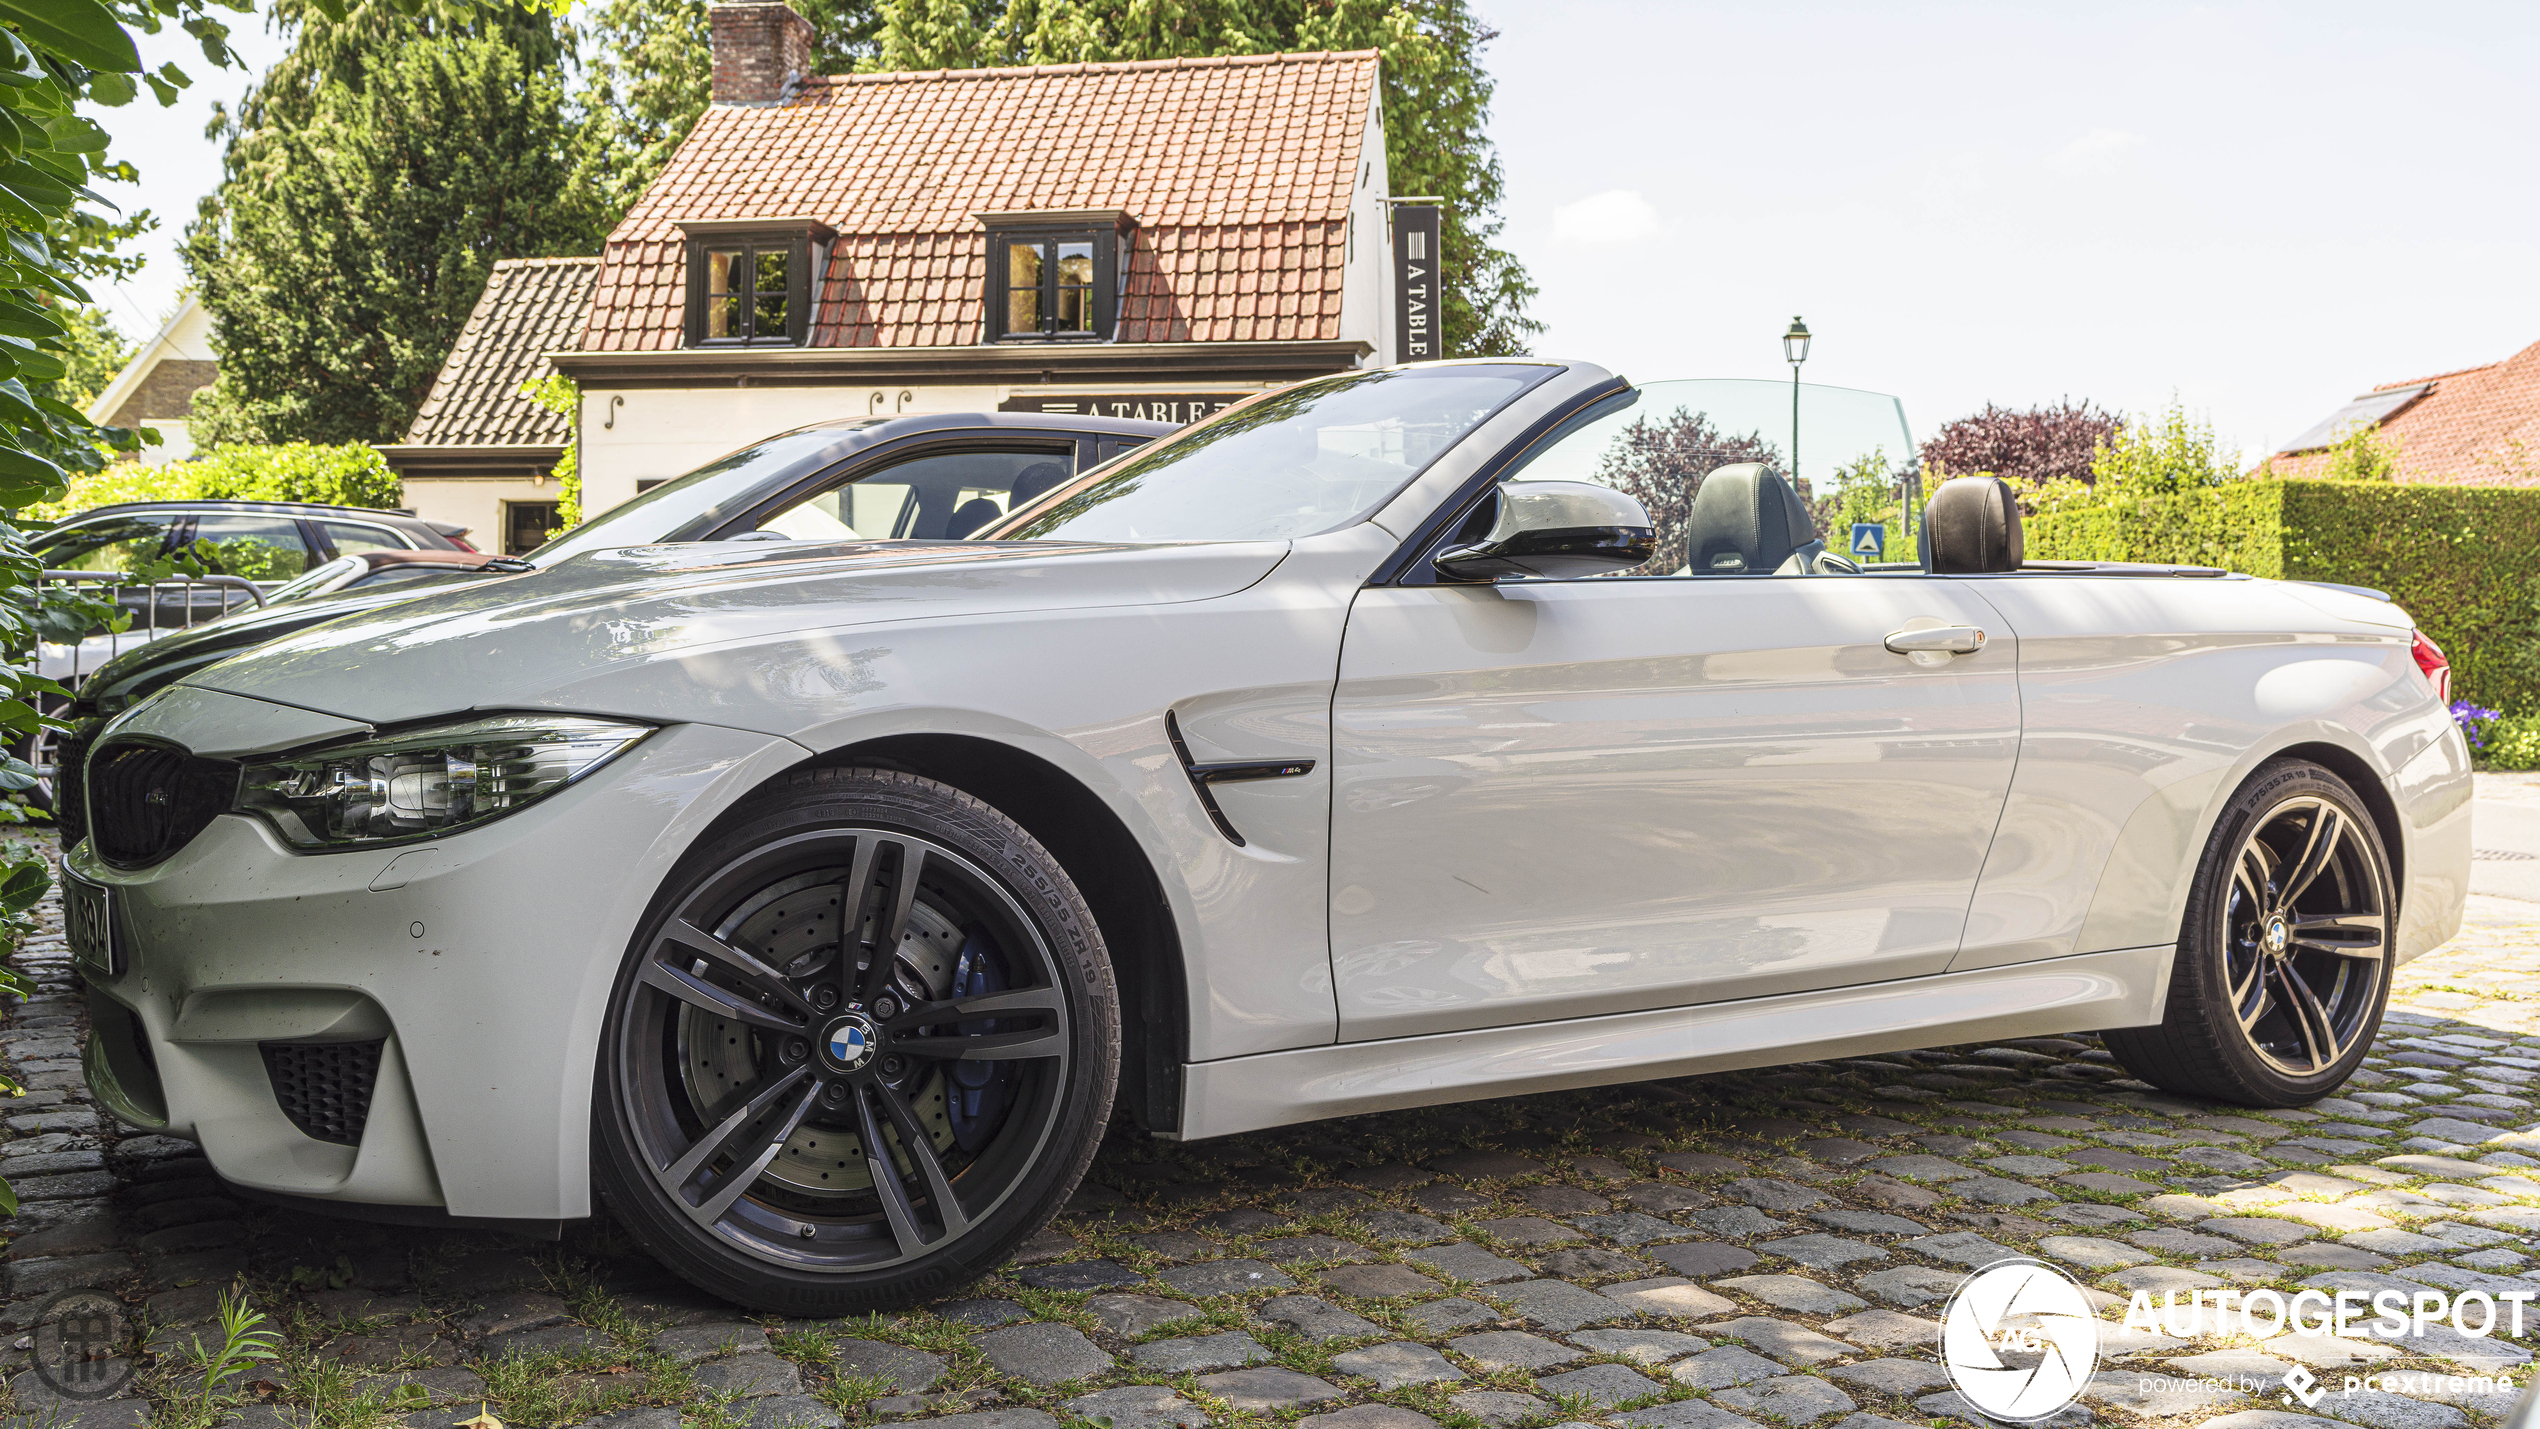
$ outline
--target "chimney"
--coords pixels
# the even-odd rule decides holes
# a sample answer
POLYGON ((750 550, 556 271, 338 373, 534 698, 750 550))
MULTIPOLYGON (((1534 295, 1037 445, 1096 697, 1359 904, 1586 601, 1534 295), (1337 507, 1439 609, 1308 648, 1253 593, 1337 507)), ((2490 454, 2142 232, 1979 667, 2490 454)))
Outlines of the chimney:
POLYGON ((745 3, 717 3, 710 7, 712 74, 711 99, 714 104, 769 106, 786 102, 810 71, 815 31, 809 22, 780 0, 749 0, 745 3))

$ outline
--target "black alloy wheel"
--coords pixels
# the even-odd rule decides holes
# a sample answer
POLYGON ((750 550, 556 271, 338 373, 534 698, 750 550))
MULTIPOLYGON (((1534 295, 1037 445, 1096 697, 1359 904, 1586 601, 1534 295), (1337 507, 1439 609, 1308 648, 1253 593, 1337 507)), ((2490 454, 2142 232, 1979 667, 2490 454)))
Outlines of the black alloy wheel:
POLYGON ((2295 1106, 2335 1091, 2368 1052, 2389 996, 2397 897, 2381 833, 2348 784, 2317 764, 2286 760, 2263 767, 2227 806, 2200 864, 2185 920, 2167 1014, 2160 1027, 2109 1032, 2106 1043, 2120 1062, 2154 1085, 2259 1106, 2295 1106))
POLYGON ((632 1229, 674 1269, 714 1294, 776 1311, 827 1314, 900 1304, 949 1291, 991 1269, 1057 1210, 1088 1164, 1107 1120, 1117 1064, 1117 1000, 1095 922, 1053 858, 1024 831, 976 799, 915 775, 854 769, 806 771, 736 810, 669 882, 620 977, 603 1046, 598 1121, 603 1186, 632 1229))

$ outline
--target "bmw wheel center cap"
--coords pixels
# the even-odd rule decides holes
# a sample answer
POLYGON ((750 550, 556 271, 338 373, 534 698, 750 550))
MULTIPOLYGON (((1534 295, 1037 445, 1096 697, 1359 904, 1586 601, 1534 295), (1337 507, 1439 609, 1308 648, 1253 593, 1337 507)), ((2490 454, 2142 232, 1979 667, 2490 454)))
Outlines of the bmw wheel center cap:
POLYGON ((847 1013, 833 1020, 822 1035, 821 1050, 824 1059, 835 1071, 852 1072, 864 1067, 874 1056, 878 1041, 878 1031, 871 1020, 859 1013, 847 1013))

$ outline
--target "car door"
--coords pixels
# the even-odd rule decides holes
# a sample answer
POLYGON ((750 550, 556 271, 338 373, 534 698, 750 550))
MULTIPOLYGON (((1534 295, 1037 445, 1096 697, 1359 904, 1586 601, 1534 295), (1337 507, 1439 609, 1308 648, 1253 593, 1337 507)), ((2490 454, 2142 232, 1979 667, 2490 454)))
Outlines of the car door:
MULTIPOLYGON (((1908 571, 1845 574, 1831 561, 1803 574, 1769 551, 1760 570, 1698 575, 1680 554, 1665 573, 1479 586, 1434 583, 1426 563, 1359 593, 1349 616, 1334 703, 1333 958, 1342 1040, 1383 1038, 1749 997, 1938 973, 1951 961, 2016 761, 2020 725, 2014 638, 1966 582, 1908 571), (1984 630, 1983 648, 1964 655, 1894 653, 1890 633, 1937 626, 1984 630)), ((1644 485, 1604 456, 1631 443, 1610 419, 1565 436, 1515 476, 1644 485)), ((1662 537, 1685 549, 1684 519, 1661 515, 1662 537)), ((1711 456, 1678 451, 1696 488, 1711 456)), ((1700 401, 1657 384, 1642 401, 1700 401)))

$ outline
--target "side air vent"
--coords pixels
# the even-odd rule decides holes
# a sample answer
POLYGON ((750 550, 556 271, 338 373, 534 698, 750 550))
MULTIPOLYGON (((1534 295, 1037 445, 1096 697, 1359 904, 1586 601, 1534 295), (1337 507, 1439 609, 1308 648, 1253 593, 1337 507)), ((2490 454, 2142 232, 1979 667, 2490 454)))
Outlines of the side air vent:
POLYGON ((1266 779, 1301 777, 1313 771, 1316 760, 1195 762, 1181 733, 1176 714, 1168 709, 1165 717, 1167 737, 1205 812, 1222 835, 1239 848, 1248 842, 1227 818, 1210 787, 1215 784, 1266 779))
POLYGON ((90 818, 90 835, 99 856, 112 867, 131 869, 158 864, 181 849, 235 802, 240 769, 235 763, 198 757, 168 745, 123 741, 96 751, 90 758, 85 782, 90 818))
POLYGON ((351 1146, 360 1145, 381 1062, 384 1038, 364 1041, 329 1043, 268 1042, 259 1045, 279 1106, 294 1126, 313 1139, 351 1146))

